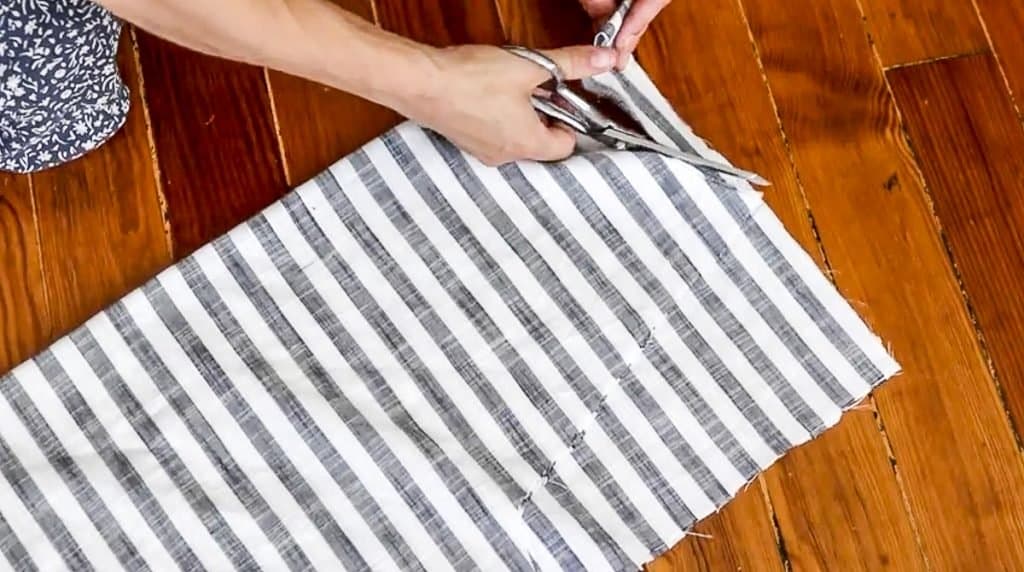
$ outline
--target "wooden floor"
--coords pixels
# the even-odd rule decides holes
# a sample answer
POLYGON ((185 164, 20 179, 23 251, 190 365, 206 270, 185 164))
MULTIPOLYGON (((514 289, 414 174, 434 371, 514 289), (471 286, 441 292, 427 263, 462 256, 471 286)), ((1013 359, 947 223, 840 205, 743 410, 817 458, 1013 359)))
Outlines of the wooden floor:
MULTIPOLYGON (((893 350, 906 370, 818 440, 793 452, 650 568, 657 570, 879 570, 1024 570, 1024 467, 1020 428, 1024 427, 1024 191, 1024 1, 1006 0, 679 0, 659 19, 638 50, 641 62, 684 118, 736 163, 758 170, 774 182, 767 198, 784 222, 893 350)), ((125 35, 120 59, 134 102, 128 124, 109 144, 80 161, 30 177, 0 174, 0 373, 7 370, 174 261, 227 230, 398 121, 393 113, 348 96, 280 74, 197 56, 136 31, 125 35)), ((541 47, 587 41, 591 29, 572 0, 387 0, 339 0, 341 4, 389 29, 435 44, 511 41, 541 47)))

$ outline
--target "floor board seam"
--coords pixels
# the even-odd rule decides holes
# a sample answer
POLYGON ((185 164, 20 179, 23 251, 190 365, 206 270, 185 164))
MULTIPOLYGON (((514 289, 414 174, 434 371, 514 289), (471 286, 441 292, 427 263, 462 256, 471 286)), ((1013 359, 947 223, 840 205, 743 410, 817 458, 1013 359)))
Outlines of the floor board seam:
POLYGON ((990 50, 995 61, 1006 90, 1009 96, 1011 104, 1023 127, 1024 127, 1024 108, 1017 101, 1017 96, 1024 97, 1024 94, 1015 94, 1011 86, 1002 58, 1001 58, 989 31, 987 23, 978 4, 977 0, 971 0, 973 6, 977 17, 980 23, 990 50))
POLYGON ((914 61, 897 63, 886 66, 881 60, 881 58, 877 51, 877 47, 875 42, 868 33, 871 45, 879 65, 885 73, 906 68, 938 63, 950 60, 973 57, 992 53, 991 48, 988 48, 953 54, 946 54, 914 61))
POLYGON ((163 188, 163 180, 147 97, 143 69, 135 27, 128 27, 128 38, 131 44, 132 58, 136 69, 138 80, 139 99, 142 104, 142 111, 146 129, 146 138, 155 181, 155 187, 168 257, 173 261, 175 257, 175 248, 170 220, 169 207, 163 188))

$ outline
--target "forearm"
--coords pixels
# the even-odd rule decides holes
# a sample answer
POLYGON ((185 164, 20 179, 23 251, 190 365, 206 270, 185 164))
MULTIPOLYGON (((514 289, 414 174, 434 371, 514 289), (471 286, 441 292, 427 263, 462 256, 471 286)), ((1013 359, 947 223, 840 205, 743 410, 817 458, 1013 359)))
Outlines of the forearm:
POLYGON ((119 16, 154 34, 189 48, 230 59, 268 67, 304 77, 350 92, 401 111, 408 103, 430 95, 438 82, 435 50, 386 32, 325 0, 97 0, 119 16))

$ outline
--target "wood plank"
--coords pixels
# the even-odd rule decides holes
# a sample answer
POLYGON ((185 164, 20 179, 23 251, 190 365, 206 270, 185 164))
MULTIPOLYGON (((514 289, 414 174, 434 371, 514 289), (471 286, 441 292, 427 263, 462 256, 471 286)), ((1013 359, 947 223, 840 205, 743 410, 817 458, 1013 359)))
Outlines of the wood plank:
MULTIPOLYGON (((774 182, 764 197, 787 229, 824 268, 819 248, 809 217, 802 190, 793 171, 783 137, 738 5, 730 0, 674 3, 653 23, 649 39, 640 46, 637 56, 682 117, 733 161, 756 170, 774 182)), ((870 414, 847 415, 839 425, 817 441, 791 452, 764 475, 787 553, 795 567, 810 567, 813 562, 876 569, 887 562, 896 562, 911 570, 920 558, 883 441, 870 414), (869 532, 850 536, 850 528, 869 532), (858 474, 858 479, 849 479, 848 474, 858 474)))
POLYGON ((170 258, 148 137, 138 75, 129 34, 124 33, 120 44, 119 61, 122 75, 131 93, 131 108, 126 123, 117 134, 102 146, 78 160, 32 175, 37 205, 43 266, 55 336, 65 333, 142 283, 170 263, 170 258))
POLYGON ((1024 2, 1001 0, 975 0, 976 6, 989 34, 992 46, 995 51, 1017 106, 1017 112, 1024 121, 1024 36, 1021 32, 1024 28, 1024 2))
POLYGON ((576 44, 590 44, 594 34, 593 26, 578 0, 496 0, 506 36, 509 41, 515 44, 544 49, 556 48, 576 44))
MULTIPOLYGON (((286 169, 288 186, 293 187, 304 182, 399 122, 402 118, 395 112, 352 95, 306 80, 270 70, 268 77, 286 169)), ((370 0, 334 0, 336 4, 368 20, 373 20, 373 12, 370 0)))
POLYGON ((410 2, 399 0, 375 0, 379 24, 384 28, 417 41, 437 46, 447 46, 471 43, 499 45, 503 42, 503 34, 497 10, 492 2, 479 0, 439 0, 432 2, 410 2))
POLYGON ((1024 338, 1024 158, 1024 130, 1017 121, 994 58, 989 54, 900 69, 889 73, 889 78, 919 160, 926 182, 1001 383, 1004 398, 1018 430, 1024 426, 1024 354, 1020 350, 1020 340, 1024 338))
MULTIPOLYGON (((741 493, 722 510, 701 522, 694 531, 699 534, 685 537, 671 550, 647 566, 651 571, 745 569, 782 570, 782 565, 770 515, 758 486, 754 485, 741 493)), ((575 0, 497 0, 510 42, 545 47, 563 46, 578 43, 589 43, 593 34, 591 24, 575 0)), ((642 43, 644 61, 656 84, 665 91, 684 91, 679 85, 691 81, 706 88, 708 94, 723 91, 714 87, 716 79, 699 73, 682 75, 678 72, 692 67, 680 63, 675 54, 688 48, 689 39, 677 38, 670 40, 692 11, 701 9, 688 3, 678 3, 658 19, 653 32, 642 43)), ((687 109, 699 114, 697 97, 684 97, 677 93, 669 99, 687 116, 687 109)), ((752 53, 748 53, 748 63, 753 65, 752 53)), ((769 120, 775 125, 769 106, 769 120)), ((754 68, 756 81, 761 77, 754 68)))
POLYGON ((33 209, 29 176, 0 172, 0 376, 38 351, 49 338, 49 322, 42 276, 37 230, 33 209))
POLYGON ((645 566, 646 572, 714 572, 722 570, 752 570, 761 572, 784 571, 784 556, 774 537, 773 525, 765 508, 765 500, 759 483, 755 482, 735 498, 721 511, 701 521, 692 532, 669 551, 645 566))
POLYGON ((174 247, 174 258, 180 259, 253 215, 283 195, 287 188, 278 149, 263 69, 203 55, 172 44, 140 31, 137 38, 146 95, 174 247))
MULTIPOLYGON (((744 3, 790 145, 840 289, 849 298, 860 302, 859 311, 892 346, 906 373, 876 391, 876 403, 894 452, 896 464, 928 562, 936 569, 1019 569, 1024 563, 1019 540, 1024 532, 1024 469, 982 355, 898 122, 896 109, 874 59, 855 0, 792 0, 768 5, 750 0, 744 3)), ((883 526, 881 519, 871 515, 872 526, 883 526)), ((861 475, 853 471, 847 479, 854 483, 861 475)))
POLYGON ((885 67, 981 51, 988 48, 984 30, 971 2, 962 0, 860 0, 868 28, 885 67))

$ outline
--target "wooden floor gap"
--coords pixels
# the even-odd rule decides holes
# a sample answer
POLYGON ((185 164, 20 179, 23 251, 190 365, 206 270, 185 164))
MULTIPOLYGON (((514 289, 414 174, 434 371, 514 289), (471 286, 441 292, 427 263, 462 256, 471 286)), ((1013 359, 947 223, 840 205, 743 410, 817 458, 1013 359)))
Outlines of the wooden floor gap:
MULTIPOLYGON (((955 54, 942 55, 932 58, 926 58, 926 59, 894 64, 887 66, 881 63, 880 56, 878 60, 883 71, 887 72, 903 68, 936 63, 954 59, 965 58, 988 54, 992 53, 990 48, 955 54)), ((876 46, 872 43, 873 48, 876 46)))
MULTIPOLYGON (((1006 90, 1010 98, 1010 102, 1022 124, 1024 128, 1024 108, 1018 103, 1018 98, 1024 98, 1024 94, 1015 94, 1011 86, 1010 79, 1006 72, 1006 67, 1004 62, 995 46, 986 21, 978 4, 977 0, 971 0, 976 14, 986 38, 987 42, 995 61, 1006 90)), ((1018 445, 1020 445, 1020 440, 1018 437, 1018 445)))
POLYGON ((167 254, 170 260, 175 260, 173 235, 170 222, 169 208, 163 187, 163 180, 149 108, 138 42, 135 27, 131 26, 128 31, 134 65, 137 71, 138 80, 139 98, 142 103, 142 110, 146 128, 146 133, 155 182, 155 186, 161 219, 163 224, 167 254))

